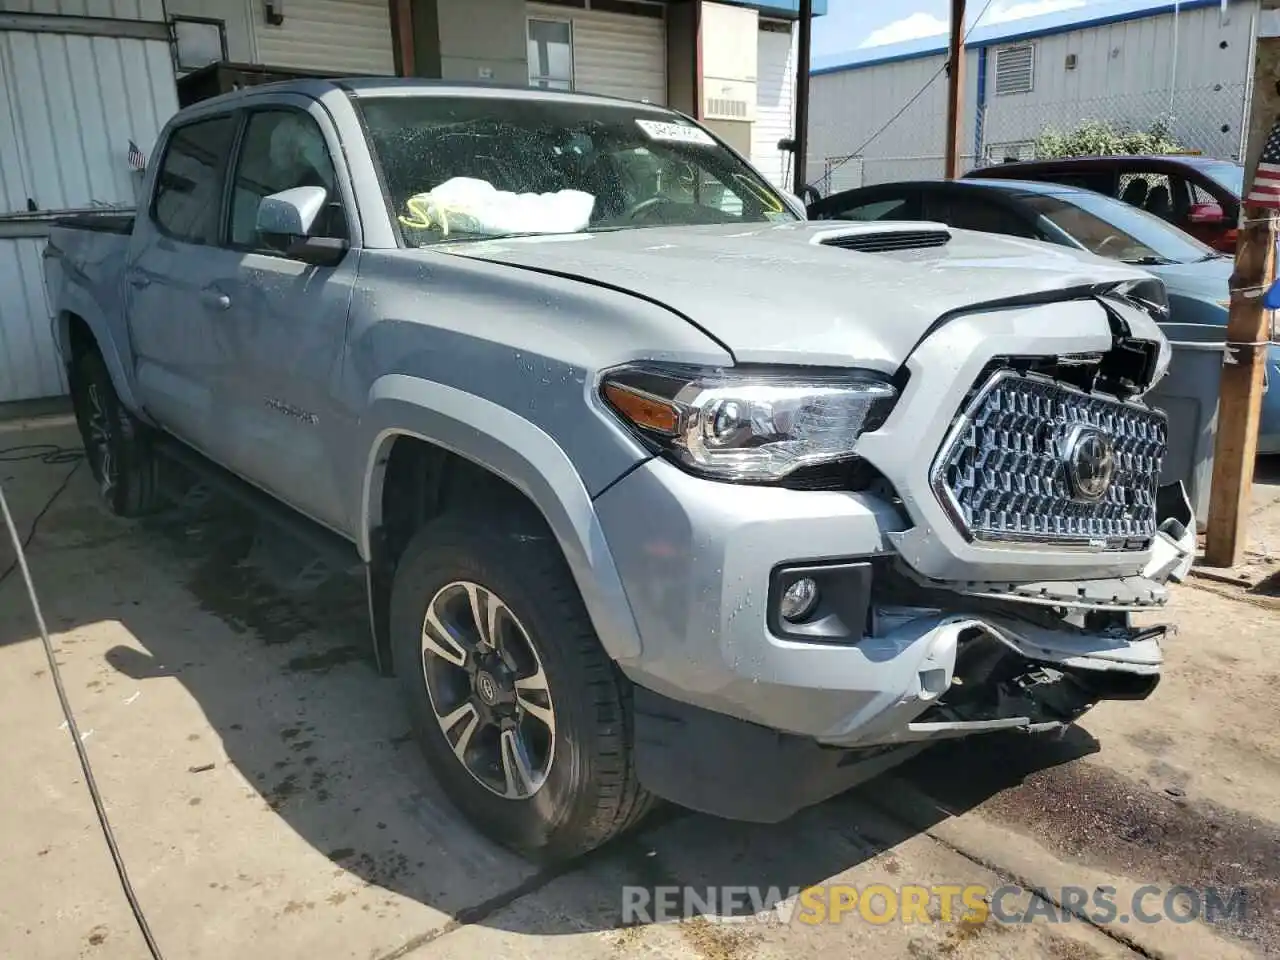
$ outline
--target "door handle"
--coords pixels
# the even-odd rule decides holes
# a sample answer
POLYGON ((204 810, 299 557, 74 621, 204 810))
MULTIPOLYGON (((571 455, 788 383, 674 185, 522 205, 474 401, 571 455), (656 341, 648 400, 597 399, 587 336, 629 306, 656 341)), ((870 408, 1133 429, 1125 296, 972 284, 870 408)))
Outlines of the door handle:
POLYGON ((231 304, 230 297, 215 290, 207 290, 202 293, 202 298, 206 304, 215 309, 220 310, 226 310, 230 308, 231 304))
POLYGON ((150 285, 150 280, 145 274, 137 273, 129 275, 128 280, 129 285, 137 289, 143 289, 150 285))

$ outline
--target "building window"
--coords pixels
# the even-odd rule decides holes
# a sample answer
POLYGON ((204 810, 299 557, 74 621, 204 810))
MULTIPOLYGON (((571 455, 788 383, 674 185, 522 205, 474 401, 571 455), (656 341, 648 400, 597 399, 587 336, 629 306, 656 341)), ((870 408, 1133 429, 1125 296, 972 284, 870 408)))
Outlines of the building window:
POLYGON ((174 16, 172 20, 174 35, 174 57, 177 70, 182 72, 196 70, 213 63, 227 59, 225 28, 224 21, 214 19, 181 17, 174 16))
POLYGON ((985 150, 985 160, 987 164, 994 164, 1035 159, 1035 143, 1031 141, 1014 141, 1016 142, 995 143, 987 144, 985 150))
POLYGON ((546 89, 573 90, 573 56, 571 23, 567 21, 538 19, 529 19, 527 36, 529 81, 531 86, 546 89))
POLYGON ((1033 91, 1034 67, 1034 46, 1030 42, 997 49, 995 71, 995 91, 997 96, 1027 93, 1033 91))

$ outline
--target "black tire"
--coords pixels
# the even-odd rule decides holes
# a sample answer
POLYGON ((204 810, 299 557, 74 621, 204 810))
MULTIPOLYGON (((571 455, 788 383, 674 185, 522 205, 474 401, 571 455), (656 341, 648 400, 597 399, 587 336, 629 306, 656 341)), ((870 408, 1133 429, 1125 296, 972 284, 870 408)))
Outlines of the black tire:
POLYGON ((638 823, 652 806, 652 798, 638 783, 632 761, 630 686, 601 646, 558 546, 540 520, 524 509, 500 508, 480 514, 448 514, 429 523, 409 542, 395 574, 391 603, 391 625, 394 662, 420 746, 445 792, 461 812, 489 837, 531 859, 547 862, 568 860, 597 847, 638 823), (437 592, 458 581, 469 581, 497 595, 516 618, 541 662, 555 714, 555 752, 542 785, 530 798, 508 799, 485 788, 459 759, 435 712, 424 675, 422 637, 428 608, 437 592))
POLYGON ((132 415, 120 401, 102 357, 96 350, 87 350, 76 357, 70 371, 72 397, 78 426, 85 448, 87 461, 105 503, 112 512, 123 517, 138 517, 154 511, 158 501, 158 462, 151 448, 149 429, 132 415))

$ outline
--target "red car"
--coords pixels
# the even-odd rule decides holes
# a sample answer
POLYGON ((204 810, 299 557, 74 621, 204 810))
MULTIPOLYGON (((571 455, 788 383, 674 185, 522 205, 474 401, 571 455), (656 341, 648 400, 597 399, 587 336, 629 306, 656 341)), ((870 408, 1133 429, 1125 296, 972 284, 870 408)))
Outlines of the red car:
POLYGON ((1238 162, 1175 154, 1170 156, 1113 156, 1009 162, 977 169, 966 174, 966 178, 993 178, 1055 182, 1096 191, 1125 201, 1157 215, 1225 254, 1235 252, 1244 169, 1238 162))

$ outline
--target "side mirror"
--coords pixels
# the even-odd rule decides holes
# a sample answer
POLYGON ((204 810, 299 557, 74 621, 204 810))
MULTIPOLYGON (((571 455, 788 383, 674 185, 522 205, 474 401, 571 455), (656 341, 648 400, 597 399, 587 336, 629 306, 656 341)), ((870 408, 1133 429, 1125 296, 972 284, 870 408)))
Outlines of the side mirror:
POLYGON ((346 240, 322 237, 301 237, 287 247, 285 251, 286 256, 314 266, 332 267, 340 263, 349 248, 349 244, 346 240))
POLYGON ((323 187, 311 186, 294 188, 263 197, 259 203, 255 225, 259 235, 297 238, 308 236, 328 198, 328 193, 323 187))
POLYGON ((1217 203, 1210 202, 1192 204, 1188 211, 1188 219, 1190 223, 1201 225, 1219 225, 1225 222, 1225 214, 1221 206, 1217 203))
POLYGON ((259 204, 255 225, 260 237, 277 241, 285 256, 316 266, 334 266, 342 260, 350 245, 345 240, 309 235, 328 200, 328 192, 322 187, 311 186, 294 188, 263 197, 259 204))

